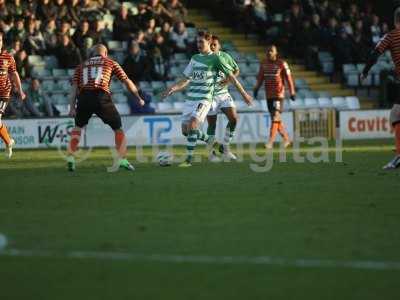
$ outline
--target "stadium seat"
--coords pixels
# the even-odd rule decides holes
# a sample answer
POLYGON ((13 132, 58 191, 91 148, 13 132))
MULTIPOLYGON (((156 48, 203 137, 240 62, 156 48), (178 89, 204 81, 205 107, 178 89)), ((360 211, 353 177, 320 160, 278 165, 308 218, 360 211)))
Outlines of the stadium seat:
POLYGON ((111 87, 111 91, 114 93, 123 92, 124 90, 124 85, 119 81, 112 81, 111 87))
POLYGON ((183 53, 177 53, 175 54, 174 55, 174 60, 178 62, 185 61, 189 60, 188 59, 187 55, 183 53))
POLYGON ((174 110, 179 111, 177 112, 182 112, 184 107, 184 102, 174 102, 173 105, 174 110))
POLYGON ((121 115, 129 115, 130 113, 130 109, 128 104, 126 103, 116 103, 115 105, 118 111, 121 115))
POLYGON ((347 86, 352 87, 358 87, 360 85, 359 78, 359 74, 356 70, 356 72, 351 72, 346 74, 346 82, 347 86))
POLYGON ((330 98, 331 96, 330 92, 324 91, 319 91, 315 92, 317 96, 317 98, 330 98))
POLYGON ((67 77, 68 75, 66 70, 64 69, 58 69, 56 68, 52 70, 52 72, 53 76, 58 78, 63 77, 67 77))
POLYGON ((59 93, 64 93, 69 92, 71 88, 71 84, 70 84, 69 80, 57 80, 59 81, 55 82, 53 86, 54 92, 59 93))
POLYGON ((258 101, 260 105, 260 110, 264 112, 268 112, 268 108, 266 100, 260 100, 258 101))
POLYGON ((67 74, 69 77, 73 77, 75 72, 75 69, 67 69, 67 74))
POLYGON ((320 97, 322 98, 318 98, 319 107, 322 108, 332 108, 333 106, 332 99, 327 97, 320 97))
POLYGON ((112 97, 116 104, 117 103, 127 103, 127 96, 125 94, 121 93, 114 93, 112 97))
POLYGON ((351 110, 359 110, 360 108, 360 103, 358 97, 356 97, 350 96, 352 97, 347 97, 345 98, 347 103, 347 107, 351 110))
POLYGON ((51 71, 42 67, 34 67, 32 70, 32 76, 41 79, 48 78, 52 77, 51 71))
POLYGON ((305 98, 304 100, 304 104, 305 108, 317 108, 319 105, 318 100, 315 98, 305 98))
POLYGON ((32 66, 45 66, 46 64, 42 56, 38 55, 29 55, 28 58, 28 64, 32 66))
POLYGON ((68 116, 69 112, 69 104, 59 104, 55 105, 57 109, 60 113, 60 116, 68 116))
POLYGON ((373 78, 371 73, 366 77, 368 78, 366 78, 361 82, 361 86, 367 87, 372 86, 372 78, 373 78))
POLYGON ((60 94, 56 93, 58 94, 53 94, 51 98, 52 102, 53 103, 59 105, 68 104, 68 96, 64 94, 60 94))
POLYGON ((46 91, 50 92, 54 92, 54 85, 55 85, 53 80, 51 79, 47 80, 43 80, 41 84, 43 90, 46 91))
POLYGON ((306 80, 305 80, 301 78, 297 78, 299 79, 295 79, 295 85, 297 89, 303 89, 308 88, 308 84, 307 84, 306 80))
POLYGON ((364 71, 365 64, 357 64, 356 67, 356 71, 357 69, 358 73, 362 73, 363 69, 364 71))
POLYGON ((333 61, 323 61, 322 63, 321 61, 322 72, 325 74, 332 74, 334 71, 334 65, 333 61))
POLYGON ((57 68, 58 66, 58 61, 56 57, 51 55, 49 56, 43 56, 43 58, 45 62, 46 68, 49 69, 57 68))
POLYGON ((172 103, 168 102, 160 102, 158 103, 157 104, 157 111, 161 113, 171 112, 173 110, 173 106, 172 103))
POLYGON ((124 49, 121 41, 120 41, 110 40, 112 41, 108 41, 107 45, 110 51, 115 51, 119 52, 124 51, 124 49))
POLYGON ((333 107, 338 110, 344 110, 348 108, 347 105, 346 99, 343 97, 333 97, 332 100, 333 107))
POLYGON ((342 67, 343 72, 345 75, 351 72, 357 72, 356 66, 353 64, 344 64, 342 67))
POLYGON ((305 105, 304 103, 304 99, 300 98, 297 98, 296 101, 291 102, 291 106, 290 104, 291 110, 304 109, 305 105))

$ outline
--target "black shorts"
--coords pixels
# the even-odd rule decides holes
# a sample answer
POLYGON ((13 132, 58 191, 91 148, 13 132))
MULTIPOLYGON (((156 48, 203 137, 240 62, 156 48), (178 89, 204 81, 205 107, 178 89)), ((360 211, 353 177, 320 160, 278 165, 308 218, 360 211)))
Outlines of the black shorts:
POLYGON ((107 93, 103 91, 99 90, 84 90, 78 95, 77 108, 75 122, 76 126, 81 128, 87 125, 89 120, 94 113, 106 124, 110 126, 113 130, 117 130, 122 128, 122 124, 120 115, 112 101, 111 96, 107 93))
POLYGON ((276 112, 282 113, 283 109, 283 103, 284 103, 283 99, 276 98, 274 99, 267 100, 267 104, 269 113, 273 116, 277 113, 276 112))

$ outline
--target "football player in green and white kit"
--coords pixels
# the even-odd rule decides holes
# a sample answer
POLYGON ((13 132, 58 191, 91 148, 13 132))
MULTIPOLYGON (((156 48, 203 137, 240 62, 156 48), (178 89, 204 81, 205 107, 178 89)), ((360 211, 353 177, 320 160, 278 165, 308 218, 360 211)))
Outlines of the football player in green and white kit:
POLYGON ((204 121, 212 104, 217 78, 217 72, 222 71, 226 76, 234 85, 240 93, 245 101, 248 105, 252 105, 252 97, 245 91, 240 83, 232 73, 233 71, 221 56, 214 54, 211 50, 210 45, 212 36, 208 33, 200 32, 197 38, 197 45, 200 53, 193 56, 190 61, 184 72, 184 78, 168 88, 161 94, 164 98, 169 96, 176 92, 180 91, 189 86, 187 94, 187 99, 184 105, 182 116, 182 134, 187 137, 187 156, 185 161, 179 167, 190 167, 192 163, 194 150, 198 140, 208 143, 209 137, 200 130, 200 126, 204 121))
MULTIPOLYGON (((228 160, 237 160, 236 156, 230 151, 230 144, 234 136, 235 131, 238 118, 236 107, 234 101, 229 93, 228 88, 229 80, 222 71, 218 72, 217 83, 214 92, 214 97, 212 105, 207 117, 208 126, 207 133, 209 137, 208 142, 209 156, 209 160, 213 162, 217 162, 221 160, 216 154, 214 149, 215 139, 215 135, 218 113, 223 112, 228 119, 228 121, 223 142, 219 147, 219 152, 223 154, 224 158, 228 160)), ((235 61, 228 53, 221 51, 221 46, 219 37, 212 35, 211 50, 217 55, 221 56, 233 71, 233 74, 236 78, 240 73, 238 64, 235 61)))

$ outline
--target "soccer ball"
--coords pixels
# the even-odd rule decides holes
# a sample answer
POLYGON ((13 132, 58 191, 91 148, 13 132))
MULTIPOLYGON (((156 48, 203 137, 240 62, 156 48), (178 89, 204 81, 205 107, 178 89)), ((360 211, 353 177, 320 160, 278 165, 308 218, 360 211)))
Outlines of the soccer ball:
POLYGON ((172 159, 173 159, 172 155, 168 152, 159 152, 156 158, 159 164, 159 165, 164 167, 167 166, 171 166, 172 164, 172 159))

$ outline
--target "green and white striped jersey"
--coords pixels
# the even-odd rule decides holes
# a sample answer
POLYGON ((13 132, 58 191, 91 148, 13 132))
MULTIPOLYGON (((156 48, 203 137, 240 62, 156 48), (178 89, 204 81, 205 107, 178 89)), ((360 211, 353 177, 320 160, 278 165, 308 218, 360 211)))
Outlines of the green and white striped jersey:
POLYGON ((186 78, 190 79, 187 95, 187 99, 190 101, 199 101, 206 100, 212 102, 217 79, 218 72, 222 72, 225 76, 229 74, 234 70, 225 62, 223 57, 210 52, 209 54, 197 54, 193 56, 183 73, 186 78))
MULTIPOLYGON (((226 78, 225 74, 222 72, 218 72, 217 76, 217 80, 214 92, 214 96, 223 95, 228 93, 228 85, 221 86, 221 82, 225 80, 226 78)), ((220 51, 216 54, 220 56, 221 56, 228 65, 232 70, 233 71, 239 70, 239 67, 235 60, 231 57, 231 55, 225 52, 221 51, 220 51)))

